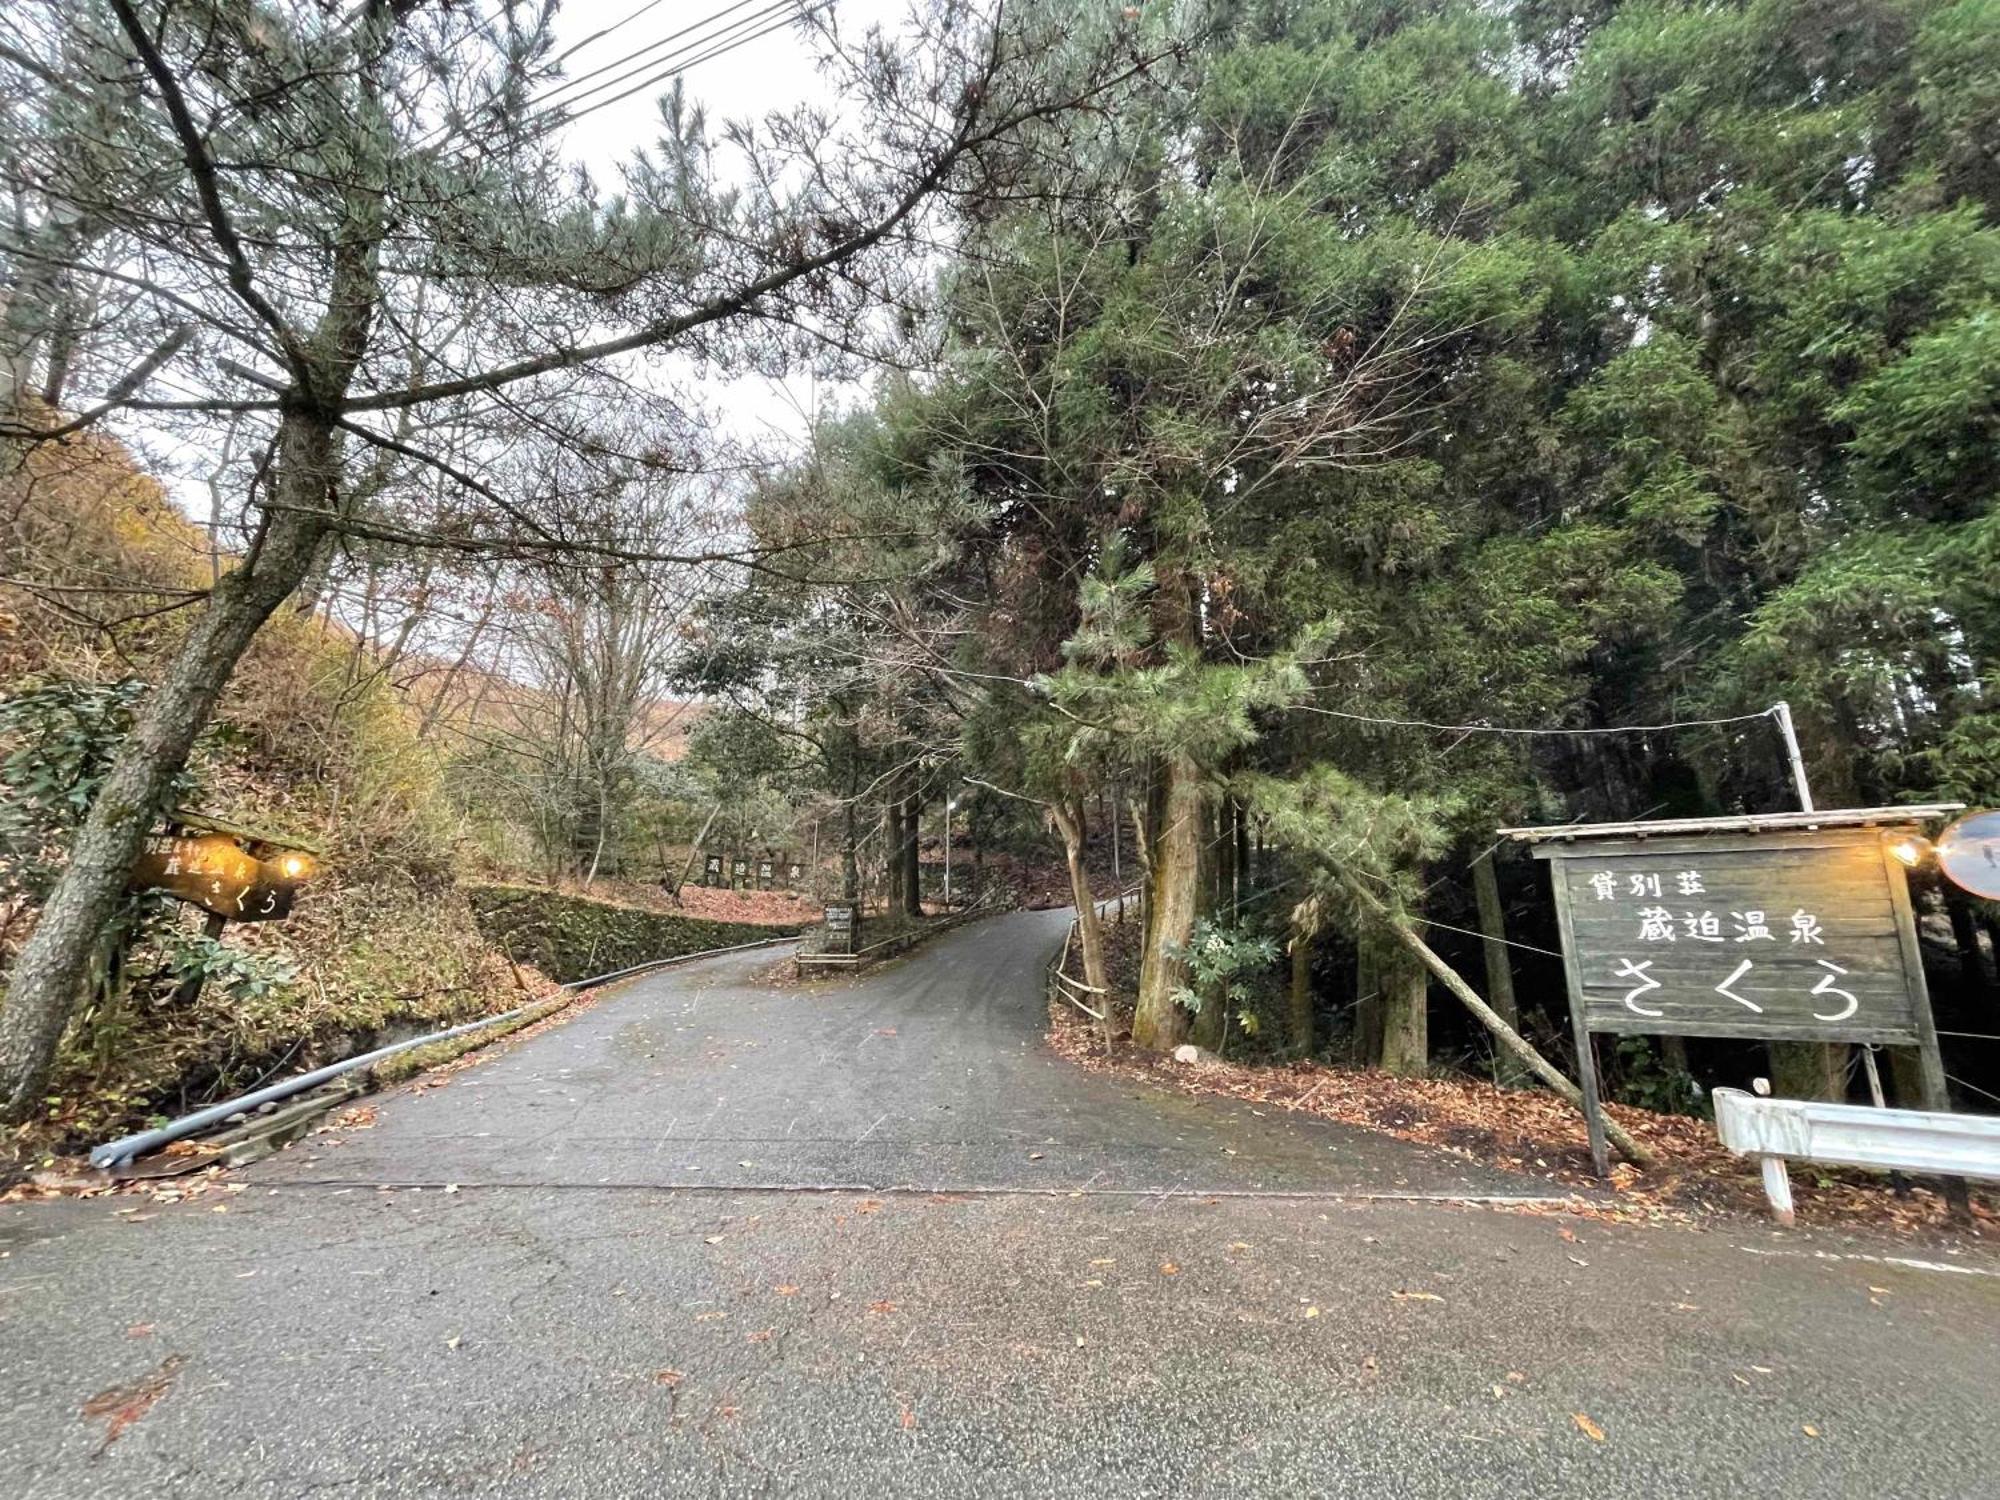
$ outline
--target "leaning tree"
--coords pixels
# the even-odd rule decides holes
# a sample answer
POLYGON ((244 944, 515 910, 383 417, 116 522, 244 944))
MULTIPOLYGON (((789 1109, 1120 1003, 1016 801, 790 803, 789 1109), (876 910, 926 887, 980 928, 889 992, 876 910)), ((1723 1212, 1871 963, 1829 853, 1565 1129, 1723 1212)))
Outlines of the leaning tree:
POLYGON ((571 514, 564 493, 532 490, 509 456, 524 428, 571 440, 605 473, 672 464, 672 454, 623 452, 570 430, 563 412, 656 399, 648 363, 663 351, 772 367, 803 346, 867 352, 882 304, 921 280, 936 195, 1006 193, 1025 150, 1059 149, 1060 121, 1148 65, 1116 17, 1084 36, 1061 7, 980 8, 934 0, 901 44, 873 33, 851 44, 813 21, 842 102, 837 112, 809 106, 715 129, 675 91, 663 98, 657 143, 634 159, 615 195, 563 164, 558 132, 592 107, 550 98, 562 78, 547 5, 293 0, 38 0, 0 53, 14 212, 5 232, 4 437, 10 467, 29 446, 60 443, 112 415, 166 429, 196 452, 233 440, 253 455, 235 499, 242 543, 206 593, 98 793, 14 972, 0 1020, 0 1117, 21 1119, 36 1100, 90 953, 177 770, 257 631, 343 540, 447 548, 469 557, 557 555, 782 566, 750 545, 665 554, 571 514), (116 299, 110 319, 79 288, 116 299))

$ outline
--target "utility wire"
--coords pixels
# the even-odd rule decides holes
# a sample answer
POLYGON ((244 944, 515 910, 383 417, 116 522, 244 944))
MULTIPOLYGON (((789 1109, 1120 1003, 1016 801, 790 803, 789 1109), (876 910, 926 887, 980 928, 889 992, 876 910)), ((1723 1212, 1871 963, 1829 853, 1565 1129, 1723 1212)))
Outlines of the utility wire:
POLYGON ((569 99, 558 101, 530 116, 523 127, 530 130, 569 123, 657 86, 703 63, 719 57, 787 27, 832 3, 827 0, 809 8, 795 7, 792 0, 781 0, 780 4, 768 7, 719 33, 713 33, 674 50, 668 57, 684 59, 658 66, 667 59, 658 59, 634 72, 647 72, 647 76, 620 92, 598 100, 581 109, 572 109, 580 100, 614 86, 633 76, 630 71, 569 99), (755 24, 774 11, 786 11, 758 29, 745 32, 740 27, 755 24), (705 46, 708 50, 683 58, 686 53, 705 46))
MULTIPOLYGON (((640 58, 691 34, 704 32, 733 14, 755 3, 759 0, 736 0, 730 4, 610 62, 554 84, 540 96, 529 101, 531 107, 539 107, 587 82, 636 62, 640 58)), ((751 17, 741 18, 716 32, 675 49, 673 55, 698 47, 747 21, 793 5, 796 0, 765 0, 763 8, 751 17)), ((658 66, 663 59, 653 58, 586 92, 586 96, 658 66)))
POLYGON ((610 35, 659 6, 665 0, 647 0, 647 2, 621 19, 593 33, 563 51, 553 61, 559 64, 583 49, 610 35))
POLYGON ((1499 726, 1485 723, 1451 724, 1420 720, 1379 717, 1305 704, 1290 705, 1298 711, 1379 726, 1422 729, 1466 734, 1483 733, 1519 736, 1593 736, 1658 732, 1676 729, 1727 725, 1775 717, 1775 707, 1744 715, 1636 725, 1546 728, 1499 726))

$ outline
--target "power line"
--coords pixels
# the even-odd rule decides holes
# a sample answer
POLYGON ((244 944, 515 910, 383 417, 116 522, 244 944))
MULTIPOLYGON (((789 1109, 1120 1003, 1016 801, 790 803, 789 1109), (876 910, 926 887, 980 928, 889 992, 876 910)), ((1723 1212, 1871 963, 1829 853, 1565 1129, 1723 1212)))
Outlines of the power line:
POLYGON ((704 36, 646 64, 566 100, 551 103, 528 118, 524 127, 531 130, 569 123, 659 85, 699 65, 783 29, 833 3, 827 0, 810 7, 795 7, 795 0, 781 0, 717 32, 704 36), (643 71, 648 75, 626 89, 578 109, 572 109, 580 100, 602 92, 643 71), (753 30, 743 31, 779 11, 787 12, 753 30), (687 52, 706 47, 693 56, 683 57, 687 52), (668 58, 684 58, 670 63, 668 58))
MULTIPOLYGON (((725 18, 759 1, 757 0, 734 0, 734 2, 620 57, 613 61, 555 84, 540 97, 529 102, 536 107, 549 103, 557 96, 571 91, 581 84, 621 68, 690 34, 705 31, 725 18)), ((655 58, 586 93, 597 92, 637 73, 658 66, 661 59, 655 58)), ((756 15, 764 16, 793 4, 796 0, 765 0, 763 7, 756 15)), ((676 53, 706 44, 702 39, 675 49, 676 53)), ((740 18, 722 30, 730 30, 757 16, 740 18)), ((562 56, 566 57, 578 49, 572 48, 562 56)), ((578 44, 579 48, 588 42, 578 44)))
POLYGON ((1420 720, 1373 716, 1305 704, 1290 705, 1298 711, 1378 726, 1421 729, 1465 734, 1482 733, 1519 736, 1595 736, 1637 733, 1648 733, 1687 728, 1720 726, 1774 717, 1777 709, 1771 708, 1750 714, 1647 724, 1592 727, 1556 727, 1548 728, 1500 726, 1487 723, 1451 724, 1420 720))
POLYGON ((649 0, 620 20, 591 34, 560 53, 553 61, 559 64, 583 49, 610 35, 659 6, 665 0, 649 0))

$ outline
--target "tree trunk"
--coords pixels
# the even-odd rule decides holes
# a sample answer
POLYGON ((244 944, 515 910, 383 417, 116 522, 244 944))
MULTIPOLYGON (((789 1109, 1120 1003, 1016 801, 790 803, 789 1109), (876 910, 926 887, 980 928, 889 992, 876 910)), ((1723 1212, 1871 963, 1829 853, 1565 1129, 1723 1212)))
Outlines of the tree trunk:
POLYGON ((886 910, 892 914, 902 912, 905 903, 903 889, 904 866, 900 856, 902 824, 902 799, 897 795, 884 803, 882 821, 884 857, 884 900, 886 910))
POLYGON ((907 916, 922 917, 920 843, 921 800, 912 788, 901 802, 901 823, 896 854, 901 864, 901 883, 903 894, 903 910, 907 916))
POLYGON ((1146 940, 1133 1029, 1134 1044, 1147 1050, 1168 1051, 1187 1035, 1189 1016, 1173 997, 1188 982, 1185 955, 1198 914, 1201 878, 1200 843, 1203 824, 1198 770, 1191 758, 1178 754, 1167 757, 1162 769, 1162 807, 1150 861, 1146 940))
POLYGON ((1313 998, 1311 988, 1312 950, 1316 934, 1304 925, 1295 923, 1291 943, 1291 963, 1289 997, 1289 1021, 1290 1043, 1295 1055, 1309 1058, 1315 1050, 1313 998))
POLYGON ((1850 1046, 1844 1043, 1775 1042, 1768 1045, 1773 1095, 1780 1098, 1838 1102, 1845 1099, 1850 1046))
MULTIPOLYGON (((1506 944, 1504 914, 1491 850, 1473 861, 1474 886, 1487 980, 1487 998, 1494 1011, 1511 1027, 1519 1031, 1518 1010, 1506 944)), ((1494 1050, 1495 1081, 1504 1087, 1516 1087, 1527 1081, 1517 1059, 1504 1048, 1494 1050)))
POLYGON ((1382 1016, 1381 1068, 1395 1076, 1424 1077, 1428 1067, 1428 976, 1422 964, 1400 949, 1383 956, 1381 963, 1382 1016))
POLYGON ((679 874, 668 891, 669 897, 676 905, 680 905, 680 893, 688 881, 697 863, 702 857, 704 843, 723 805, 718 801, 712 807, 699 831, 679 874))
POLYGON ((845 801, 842 832, 841 865, 842 874, 841 897, 844 902, 858 905, 860 898, 860 883, 858 849, 858 814, 850 776, 850 794, 845 801))
POLYGON ((1987 971, 1974 914, 1967 899, 1948 889, 1944 893, 1944 901, 1960 962, 1963 986, 1967 997, 1990 995, 1994 985, 1987 971))
POLYGON ((1086 982, 1095 992, 1095 1006, 1103 1013, 1100 1028, 1107 1045, 1112 1039, 1113 1027, 1111 997, 1102 928, 1085 861, 1087 828, 1083 802, 1079 798, 1067 806, 1052 802, 1050 810, 1063 840, 1086 982))
POLYGON ((257 630, 307 574, 324 535, 324 523, 309 512, 322 511, 337 474, 337 450, 329 422, 302 414, 287 414, 280 426, 276 483, 278 505, 241 566, 223 577, 156 688, 149 695, 71 846, 70 860, 16 962, 4 1009, 0 1009, 0 1119, 17 1123, 33 1113, 89 961, 92 944, 117 911, 133 863, 160 807, 161 800, 257 630))
POLYGON ((1375 1067, 1381 1065, 1382 999, 1380 991, 1380 969, 1375 946, 1364 932, 1356 938, 1355 984, 1355 1006, 1352 1039, 1354 1061, 1358 1066, 1375 1067))

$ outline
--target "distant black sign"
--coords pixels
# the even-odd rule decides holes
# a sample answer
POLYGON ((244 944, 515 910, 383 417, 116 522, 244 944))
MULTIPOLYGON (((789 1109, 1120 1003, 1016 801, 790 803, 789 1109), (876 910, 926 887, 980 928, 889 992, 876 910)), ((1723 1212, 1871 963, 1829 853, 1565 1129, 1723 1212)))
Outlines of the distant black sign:
POLYGON ((1756 835, 1748 839, 1617 841, 1543 845, 1535 853, 1552 861, 1566 959, 1587 1029, 1598 1032, 1917 1044, 1922 980, 1903 869, 1888 854, 1878 831, 1756 835))
POLYGON ((853 953, 857 927, 857 910, 851 903, 831 903, 825 907, 824 923, 826 935, 826 952, 853 953))
POLYGON ((703 883, 710 886, 719 886, 722 880, 723 860, 719 854, 711 854, 706 857, 704 868, 703 883))
POLYGON ((763 860, 758 864, 758 883, 761 889, 769 889, 773 883, 774 866, 771 860, 763 860))

